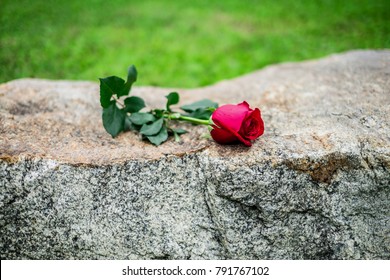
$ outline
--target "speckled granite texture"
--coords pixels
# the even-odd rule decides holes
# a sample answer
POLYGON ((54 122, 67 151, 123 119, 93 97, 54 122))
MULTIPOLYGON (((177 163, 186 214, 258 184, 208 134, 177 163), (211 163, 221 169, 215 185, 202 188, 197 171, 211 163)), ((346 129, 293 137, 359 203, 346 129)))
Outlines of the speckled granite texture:
MULTIPOLYGON (((113 139, 102 128, 97 83, 30 79, 15 80, 0 86, 0 259, 390 259, 390 50, 376 51, 353 51, 307 62, 280 64, 228 81, 224 81, 208 87, 190 90, 176 89, 182 96, 181 105, 204 98, 210 98, 222 104, 247 101, 254 107, 260 107, 265 123, 265 134, 250 148, 238 145, 222 146, 201 137, 207 130, 201 127, 189 127, 190 133, 184 135, 182 144, 170 141, 158 147, 139 141, 139 136, 130 132, 113 139)), ((135 87, 134 94, 143 96, 151 107, 160 107, 170 89, 135 87)))

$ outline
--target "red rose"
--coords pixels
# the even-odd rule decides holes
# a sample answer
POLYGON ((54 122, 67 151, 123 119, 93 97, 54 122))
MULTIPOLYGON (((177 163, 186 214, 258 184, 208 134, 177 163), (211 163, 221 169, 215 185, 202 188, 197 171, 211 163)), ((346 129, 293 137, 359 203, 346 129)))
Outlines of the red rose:
POLYGON ((236 105, 229 104, 221 106, 214 111, 212 115, 212 119, 214 123, 211 133, 212 138, 217 142, 221 144, 227 144, 240 141, 247 146, 251 146, 252 145, 251 141, 256 139, 264 133, 264 125, 259 108, 253 110, 250 108, 248 103, 245 101, 236 105))

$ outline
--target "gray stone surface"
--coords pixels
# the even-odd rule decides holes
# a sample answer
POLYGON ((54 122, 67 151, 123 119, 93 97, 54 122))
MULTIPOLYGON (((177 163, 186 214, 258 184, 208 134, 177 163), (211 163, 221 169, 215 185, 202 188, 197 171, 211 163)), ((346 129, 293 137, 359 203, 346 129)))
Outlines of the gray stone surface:
MULTIPOLYGON (((254 107, 260 107, 265 123, 265 133, 250 149, 240 145, 222 146, 201 137, 205 130, 201 127, 191 128, 181 144, 171 141, 156 147, 140 141, 138 135, 127 133, 113 139, 102 129, 98 99, 98 84, 90 82, 55 81, 31 79, 15 80, 0 86, 0 249, 1 259, 390 259, 390 50, 376 51, 354 51, 306 62, 275 65, 241 77, 203 88, 177 91, 182 92, 182 104, 208 97, 221 103, 236 103, 246 100, 254 107)), ((152 107, 160 107, 170 89, 135 87, 135 94, 142 95, 152 107)))

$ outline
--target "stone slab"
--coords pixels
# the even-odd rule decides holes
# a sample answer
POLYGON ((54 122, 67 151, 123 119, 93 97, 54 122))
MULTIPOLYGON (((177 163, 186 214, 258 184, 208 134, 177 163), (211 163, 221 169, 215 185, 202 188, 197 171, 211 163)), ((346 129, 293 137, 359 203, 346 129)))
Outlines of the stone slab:
POLYGON ((139 136, 130 132, 113 139, 104 130, 101 124, 98 84, 92 82, 54 81, 34 79, 20 79, 0 85, 0 253, 2 259, 390 259, 390 50, 349 52, 311 61, 274 65, 235 79, 196 89, 167 89, 151 87, 134 87, 134 94, 142 96, 150 107, 162 107, 167 92, 174 90, 181 93, 181 105, 204 98, 210 98, 222 104, 246 101, 254 107, 260 107, 265 124, 265 134, 250 148, 239 145, 222 146, 203 138, 206 128, 189 126, 182 143, 169 141, 158 147, 140 141, 139 136))

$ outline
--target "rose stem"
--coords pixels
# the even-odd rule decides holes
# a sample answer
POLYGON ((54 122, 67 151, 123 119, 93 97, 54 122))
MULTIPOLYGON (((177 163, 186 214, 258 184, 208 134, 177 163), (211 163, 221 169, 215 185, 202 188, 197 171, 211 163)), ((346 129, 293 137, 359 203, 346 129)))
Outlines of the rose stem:
POLYGON ((164 116, 166 118, 173 120, 186 121, 194 124, 207 125, 211 125, 210 121, 208 120, 199 119, 186 116, 181 116, 183 115, 175 116, 173 113, 172 115, 164 116))

